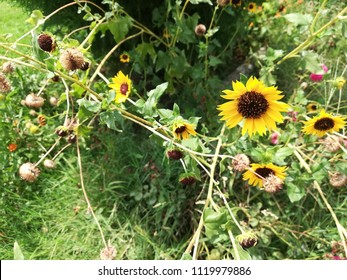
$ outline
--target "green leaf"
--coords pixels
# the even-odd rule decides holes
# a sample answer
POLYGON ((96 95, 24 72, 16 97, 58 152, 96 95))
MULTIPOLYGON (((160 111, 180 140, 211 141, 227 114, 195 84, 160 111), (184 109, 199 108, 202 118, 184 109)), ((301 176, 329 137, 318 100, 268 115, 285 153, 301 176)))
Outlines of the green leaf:
POLYGON ((212 67, 216 66, 223 63, 222 60, 219 59, 219 58, 212 56, 209 58, 209 65, 212 67))
POLYGON ((108 128, 115 130, 119 132, 122 132, 122 130, 118 128, 117 129, 116 123, 121 121, 122 120, 123 120, 118 112, 119 111, 110 111, 108 112, 102 112, 100 115, 100 117, 101 123, 106 124, 108 128))
POLYGON ((44 23, 44 16, 40 10, 34 10, 31 15, 30 18, 29 18, 24 22, 26 22, 35 26, 38 25, 40 25, 44 23))
POLYGON ((14 260, 23 260, 25 259, 20 247, 18 243, 17 242, 16 240, 14 243, 13 251, 14 249, 14 260))
POLYGON ((184 253, 181 258, 181 260, 192 260, 192 256, 190 254, 186 253, 184 253))
POLYGON ((289 22, 297 26, 300 25, 309 25, 312 21, 313 17, 309 14, 292 13, 284 16, 285 19, 289 22))
POLYGON ((252 260, 252 258, 250 254, 245 250, 237 243, 235 245, 236 248, 232 248, 231 250, 232 256, 233 254, 234 259, 236 259, 236 255, 235 250, 237 250, 240 260, 252 260))
POLYGON ((144 105, 143 110, 145 115, 148 116, 154 117, 158 115, 157 114, 155 111, 158 101, 162 94, 164 93, 168 86, 168 83, 166 82, 159 85, 154 89, 147 93, 148 97, 148 98, 144 105))
POLYGON ((72 89, 74 89, 70 92, 71 96, 78 98, 81 98, 82 97, 84 92, 85 92, 85 89, 83 88, 79 85, 75 83, 74 82, 71 86, 72 89))
POLYGON ((109 21, 107 24, 108 29, 109 29, 113 36, 116 42, 118 43, 125 38, 131 27, 132 26, 132 22, 130 18, 125 16, 121 17, 116 17, 109 21))
POLYGON ((153 44, 144 42, 144 43, 139 44, 135 49, 136 52, 139 56, 141 62, 144 63, 145 63, 145 59, 147 55, 150 55, 152 62, 154 62, 157 56, 157 54, 153 46, 153 44))
POLYGON ((83 125, 79 125, 77 128, 77 131, 76 132, 79 137, 82 137, 90 135, 90 133, 92 129, 92 127, 87 126, 83 125))
POLYGON ((285 159, 291 155, 293 154, 294 150, 292 148, 286 147, 282 147, 276 152, 273 158, 274 163, 278 164, 279 165, 284 165, 286 164, 285 159))
POLYGON ((302 188, 293 183, 288 183, 286 184, 287 188, 287 193, 289 198, 292 203, 296 202, 302 199, 305 195, 305 190, 302 188))
POLYGON ((221 212, 216 212, 212 209, 211 208, 207 208, 204 212, 203 215, 204 223, 215 223, 219 225, 221 225, 227 222, 227 216, 225 211, 221 212))
POLYGON ((310 72, 313 73, 324 73, 320 62, 319 61, 319 55, 311 51, 303 51, 302 50, 301 55, 304 60, 305 64, 305 69, 310 72))
POLYGON ((89 111, 95 113, 100 111, 101 107, 101 103, 96 101, 91 101, 83 99, 76 100, 79 105, 80 106, 85 108, 89 111))

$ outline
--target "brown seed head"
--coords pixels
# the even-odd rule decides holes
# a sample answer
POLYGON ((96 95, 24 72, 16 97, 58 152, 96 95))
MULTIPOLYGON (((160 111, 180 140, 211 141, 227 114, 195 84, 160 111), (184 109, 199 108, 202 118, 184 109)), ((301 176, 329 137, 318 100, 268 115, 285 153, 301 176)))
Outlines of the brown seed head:
POLYGON ((168 150, 167 153, 167 157, 170 159, 174 160, 178 160, 182 158, 183 156, 183 152, 181 150, 175 149, 170 149, 172 150, 168 150))
POLYGON ((2 72, 6 74, 12 73, 14 71, 15 67, 13 63, 9 61, 5 62, 2 66, 2 72))
POLYGON ((322 140, 319 141, 324 145, 325 149, 329 151, 330 152, 337 152, 340 148, 342 140, 341 138, 335 135, 332 135, 328 136, 322 140))
POLYGON ((241 172, 245 170, 249 167, 250 161, 246 154, 237 154, 232 161, 232 168, 237 171, 241 172))
POLYGON ((0 93, 8 93, 11 89, 11 84, 10 82, 3 73, 0 72, 0 93))
POLYGON ((256 246, 258 240, 256 235, 254 233, 250 232, 246 232, 242 234, 241 234, 236 237, 236 239, 242 247, 243 248, 245 249, 250 248, 256 246))
POLYGON ((206 32, 206 26, 203 24, 198 24, 195 28, 195 34, 198 36, 203 36, 206 32))
POLYGON ((44 162, 44 166, 49 169, 51 169, 55 168, 56 165, 54 161, 50 159, 46 159, 44 162))
POLYGON ((269 176, 268 176, 262 180, 263 182, 263 186, 265 191, 269 193, 275 193, 281 190, 283 186, 283 180, 273 174, 269 174, 269 176))
POLYGON ((40 34, 38 38, 38 44, 40 48, 44 51, 49 52, 51 52, 55 50, 55 43, 53 38, 49 35, 45 34, 40 34))
POLYGON ((329 173, 329 180, 330 184, 334 187, 339 188, 343 186, 347 183, 347 176, 344 174, 339 172, 335 172, 333 173, 329 173))
POLYGON ((37 94, 32 93, 28 95, 27 95, 25 99, 25 105, 31 108, 38 108, 42 107, 44 103, 44 99, 42 97, 35 95, 37 94))
POLYGON ((67 49, 62 51, 60 57, 60 61, 62 65, 67 71, 73 70, 71 71, 76 70, 81 68, 84 62, 84 58, 82 52, 75 48, 69 48, 67 49))
POLYGON ((115 258, 116 254, 116 252, 115 247, 109 244, 108 245, 108 246, 101 250, 100 255, 100 259, 103 260, 113 260, 115 258))
POLYGON ((21 165, 19 170, 19 174, 22 179, 29 182, 33 182, 36 180, 40 173, 40 170, 33 164, 29 162, 28 162, 21 165))

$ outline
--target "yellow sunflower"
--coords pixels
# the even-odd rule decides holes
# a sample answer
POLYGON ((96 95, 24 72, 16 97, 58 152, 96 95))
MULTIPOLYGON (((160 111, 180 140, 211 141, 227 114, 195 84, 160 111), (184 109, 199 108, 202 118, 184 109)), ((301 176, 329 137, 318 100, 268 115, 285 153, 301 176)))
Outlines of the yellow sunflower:
POLYGON ((317 111, 318 108, 318 104, 316 103, 309 103, 306 107, 307 111, 309 112, 313 112, 317 111))
POLYGON ((130 59, 130 56, 128 54, 124 53, 120 55, 120 62, 125 63, 129 63, 130 59))
POLYGON ((190 136, 191 135, 195 136, 196 135, 195 126, 191 124, 184 120, 177 120, 173 123, 172 128, 172 130, 175 137, 177 139, 181 140, 188 139, 190 136))
POLYGON ((108 86, 116 91, 115 103, 121 103, 126 101, 130 94, 131 90, 131 81, 128 77, 128 75, 125 76, 122 71, 119 71, 116 76, 115 75, 112 79, 112 83, 108 84, 110 85, 108 86))
POLYGON ((283 180, 286 176, 285 171, 288 167, 283 167, 277 166, 271 163, 267 164, 258 164, 255 163, 251 164, 251 170, 247 170, 243 175, 243 180, 248 180, 248 184, 253 186, 257 186, 261 188, 263 187, 263 178, 265 179, 266 178, 272 174, 279 178, 283 180))
POLYGON ((256 3, 252 2, 248 4, 248 11, 254 13, 257 11, 257 7, 256 3))
POLYGON ((225 95, 221 98, 232 100, 218 106, 217 109, 221 111, 219 116, 222 116, 221 120, 225 120, 228 127, 230 128, 234 127, 244 119, 242 134, 243 136, 247 131, 250 136, 256 133, 263 135, 266 133, 266 128, 276 130, 276 122, 282 123, 284 118, 280 112, 286 111, 289 107, 288 105, 282 102, 278 101, 283 98, 280 91, 275 86, 267 87, 260 81, 256 78, 250 77, 245 85, 238 81, 232 83, 233 90, 224 90, 225 95))
POLYGON ((345 118, 337 116, 334 116, 330 114, 325 112, 325 110, 321 110, 319 115, 309 120, 304 122, 304 126, 302 130, 305 134, 311 134, 316 135, 320 137, 323 137, 326 133, 330 132, 334 132, 338 131, 345 126, 346 122, 344 120, 345 118))

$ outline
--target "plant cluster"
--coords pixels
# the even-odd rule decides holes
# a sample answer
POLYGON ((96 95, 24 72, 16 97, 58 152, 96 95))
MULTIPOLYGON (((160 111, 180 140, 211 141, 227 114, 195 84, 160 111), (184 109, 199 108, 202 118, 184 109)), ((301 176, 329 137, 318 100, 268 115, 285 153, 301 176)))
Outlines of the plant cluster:
MULTIPOLYGON (((160 1, 151 12, 150 22, 135 17, 137 6, 111 0, 95 1, 76 0, 59 7, 47 15, 36 9, 27 21, 33 28, 15 41, 4 37, 0 43, 2 67, 0 75, 0 96, 2 152, 4 156, 0 161, 5 192, 19 194, 38 191, 35 186, 42 176, 49 183, 49 177, 71 165, 77 165, 77 177, 87 213, 98 231, 102 245, 100 259, 122 258, 126 250, 110 236, 117 223, 104 220, 117 214, 117 209, 109 201, 102 203, 114 190, 111 183, 96 185, 90 178, 93 172, 107 174, 116 165, 116 185, 128 182, 132 190, 115 187, 115 194, 131 205, 140 204, 156 221, 153 236, 163 236, 168 233, 180 248, 171 252, 167 249, 151 258, 218 259, 347 258, 346 203, 347 167, 346 102, 343 97, 346 89, 347 58, 339 53, 347 46, 346 6, 332 1, 254 1, 170 0, 160 1), (43 25, 66 9, 76 7, 77 13, 82 15, 86 25, 62 34, 53 29, 42 30, 43 25), (100 169, 83 157, 84 152, 92 157, 94 150, 108 163, 100 169), (93 47, 111 35, 113 43, 100 57, 100 51, 93 51, 93 47), (149 148, 154 160, 146 163, 142 161, 141 146, 145 155, 149 148), (117 155, 133 160, 134 164, 121 168, 124 159, 117 155), (332 241, 342 246, 329 255, 332 241), (30 35, 32 44, 21 42, 30 35), (110 156, 117 142, 117 154, 110 156), (102 209, 94 205, 104 205, 110 209, 102 209), (138 183, 130 184, 138 175, 138 183)), ((155 248, 160 248, 141 229, 136 230, 155 248)), ((5 204, 11 201, 4 196, 0 201, 5 204)))

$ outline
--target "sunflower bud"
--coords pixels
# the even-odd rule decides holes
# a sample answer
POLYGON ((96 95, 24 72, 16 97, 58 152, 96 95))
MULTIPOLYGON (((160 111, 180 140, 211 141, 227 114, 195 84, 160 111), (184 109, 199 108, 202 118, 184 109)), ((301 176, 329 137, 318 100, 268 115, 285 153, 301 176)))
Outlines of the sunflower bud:
POLYGON ((55 168, 56 165, 54 161, 49 159, 46 159, 43 164, 44 164, 44 165, 47 169, 51 169, 55 168))
POLYGON ((195 34, 198 36, 203 36, 206 32, 206 26, 203 24, 198 24, 195 28, 195 34))
POLYGON ((60 56, 60 60, 61 64, 67 71, 73 70, 71 71, 76 70, 81 68, 84 62, 84 58, 82 52, 75 48, 69 48, 67 49, 62 51, 60 56))
POLYGON ((184 173, 179 176, 179 182, 183 184, 184 185, 190 185, 194 184, 197 180, 197 179, 194 173, 184 173))
POLYGON ((231 163, 233 169, 239 172, 241 172, 247 169, 250 163, 250 161, 246 154, 237 154, 232 161, 232 165, 231 163))
POLYGON ((329 173, 329 180, 330 184, 334 187, 339 188, 343 186, 347 183, 347 176, 344 174, 339 172, 335 172, 333 173, 329 173))
POLYGON ((56 128, 55 132, 58 136, 63 137, 64 137, 68 135, 68 128, 64 126, 60 126, 56 128))
POLYGON ((37 94, 32 93, 28 95, 27 95, 25 99, 25 105, 31 108, 38 108, 42 107, 44 103, 44 99, 42 97, 35 95, 37 94))
POLYGON ((77 138, 76 134, 73 133, 69 134, 69 135, 67 139, 67 141, 71 144, 72 144, 76 143, 77 139, 77 138))
POLYGON ((53 38, 49 35, 45 34, 40 34, 38 38, 38 44, 40 48, 44 51, 49 52, 51 52, 55 50, 55 43, 53 38))
POLYGON ((283 186, 283 180, 273 174, 271 174, 262 180, 263 186, 265 191, 269 193, 275 193, 281 190, 283 186))
POLYGON ((183 152, 181 150, 177 149, 170 149, 169 151, 168 149, 166 153, 168 158, 174 160, 178 160, 182 158, 183 156, 183 152))
POLYGON ((337 77, 334 82, 334 86, 338 88, 340 90, 342 89, 346 82, 346 80, 342 77, 337 77))
POLYGON ((256 235, 254 233, 250 232, 246 232, 237 236, 236 239, 242 248, 246 249, 249 248, 256 246, 258 240, 256 235))
POLYGON ((222 7, 223 7, 229 4, 230 2, 230 0, 217 0, 217 4, 222 7))
POLYGON ((8 93, 11 89, 11 84, 9 80, 0 72, 0 93, 8 93))
POLYGON ((33 182, 36 180, 40 173, 40 170, 33 164, 29 162, 22 164, 19 169, 19 174, 22 179, 29 182, 33 182))

